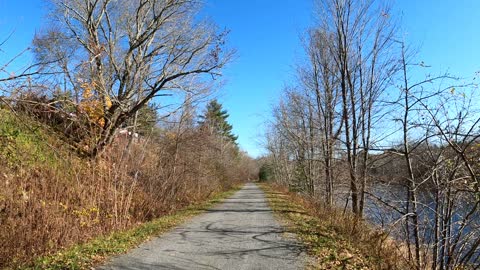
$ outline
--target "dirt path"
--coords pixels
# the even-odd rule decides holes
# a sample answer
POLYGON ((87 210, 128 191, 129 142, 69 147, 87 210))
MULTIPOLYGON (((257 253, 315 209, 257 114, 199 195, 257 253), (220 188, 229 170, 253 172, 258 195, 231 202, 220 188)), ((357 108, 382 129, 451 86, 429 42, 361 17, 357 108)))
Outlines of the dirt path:
POLYGON ((144 244, 125 255, 116 258, 98 269, 233 269, 303 269, 305 260, 301 245, 292 239, 287 239, 282 235, 283 229, 274 218, 263 193, 255 184, 246 184, 241 190, 216 207, 169 232, 144 244))

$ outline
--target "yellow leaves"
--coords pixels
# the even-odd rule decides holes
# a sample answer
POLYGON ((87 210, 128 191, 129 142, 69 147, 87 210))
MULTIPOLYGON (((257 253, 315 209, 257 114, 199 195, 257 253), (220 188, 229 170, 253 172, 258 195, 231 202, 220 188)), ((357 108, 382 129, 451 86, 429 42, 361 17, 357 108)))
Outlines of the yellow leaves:
POLYGON ((68 206, 67 205, 62 203, 61 201, 59 204, 63 209, 65 212, 68 208, 68 206))
MULTIPOLYGON (((450 90, 451 95, 455 95, 456 93, 456 88, 454 87, 453 86, 450 90)), ((466 98, 466 94, 463 92, 461 92, 456 95, 459 96, 460 96, 465 99, 466 98)))
POLYGON ((21 200, 21 201, 26 202, 28 202, 30 198, 29 194, 30 193, 22 188, 21 187, 18 191, 18 194, 21 200))
POLYGON ((73 210, 72 213, 74 215, 78 218, 80 226, 81 227, 90 227, 100 222, 99 216, 100 214, 100 210, 96 207, 91 207, 89 208, 83 208, 79 210, 73 210))
POLYGON ((82 83, 80 87, 84 90, 83 91, 82 96, 84 100, 89 99, 90 99, 94 96, 93 92, 96 86, 96 85, 94 82, 90 83, 85 83, 87 82, 83 83, 82 83))
POLYGON ((105 104, 107 108, 110 108, 112 106, 112 102, 109 96, 106 96, 105 101, 106 104, 105 104))
POLYGON ((97 84, 94 81, 89 83, 83 83, 79 86, 83 89, 82 99, 79 105, 80 110, 85 113, 92 122, 97 124, 100 126, 104 126, 105 122, 104 117, 105 112, 104 111, 105 108, 109 108, 113 105, 111 99, 108 95, 102 98, 95 90, 97 88, 97 84))
POLYGON ((175 140, 177 136, 177 134, 173 132, 166 132, 165 136, 170 140, 175 140))
POLYGON ((80 217, 81 216, 86 216, 88 217, 92 215, 93 214, 97 215, 98 213, 99 215, 99 209, 96 207, 93 207, 89 208, 84 208, 80 210, 74 210, 73 209, 72 214, 76 215, 80 217))

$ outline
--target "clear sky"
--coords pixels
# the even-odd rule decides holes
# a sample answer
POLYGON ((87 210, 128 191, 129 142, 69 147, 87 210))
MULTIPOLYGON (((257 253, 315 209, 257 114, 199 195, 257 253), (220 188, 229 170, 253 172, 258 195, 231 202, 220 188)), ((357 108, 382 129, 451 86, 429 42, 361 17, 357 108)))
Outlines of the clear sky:
MULTIPOLYGON (((219 100, 230 113, 230 121, 233 126, 241 147, 253 156, 258 156, 263 152, 259 143, 265 124, 271 113, 271 105, 277 102, 283 85, 288 84, 292 77, 295 61, 302 53, 300 37, 305 29, 312 24, 313 0, 206 0, 204 14, 212 18, 220 27, 230 29, 229 45, 237 49, 238 53, 237 58, 225 71, 226 84, 218 93, 219 100)), ((480 0, 397 0, 394 5, 395 16, 401 16, 401 26, 404 38, 413 47, 419 49, 418 59, 433 67, 432 73, 448 70, 452 73, 464 77, 472 77, 475 71, 480 71, 480 0)), ((13 32, 12 37, 0 49, 0 63, 4 63, 14 55, 28 47, 35 32, 41 30, 41 24, 45 15, 43 0, 0 0, 0 37, 6 37, 13 32)), ((29 61, 26 56, 20 60, 29 61)))
MULTIPOLYGON (((305 29, 313 24, 313 0, 210 0, 207 5, 207 11, 219 25, 231 29, 230 42, 239 50, 239 59, 227 70, 227 78, 229 82, 222 91, 223 95, 221 99, 230 113, 234 130, 239 136, 240 145, 252 155, 257 156, 262 153, 262 146, 258 144, 260 136, 264 130, 264 123, 271 114, 271 105, 277 102, 283 86, 291 80, 296 59, 302 52, 300 37, 305 29)), ((475 71, 480 71, 480 0, 398 0, 394 2, 393 11, 401 21, 401 30, 406 41, 414 48, 418 49, 418 59, 433 67, 430 72, 439 72, 447 70, 462 77, 472 77, 475 71)))

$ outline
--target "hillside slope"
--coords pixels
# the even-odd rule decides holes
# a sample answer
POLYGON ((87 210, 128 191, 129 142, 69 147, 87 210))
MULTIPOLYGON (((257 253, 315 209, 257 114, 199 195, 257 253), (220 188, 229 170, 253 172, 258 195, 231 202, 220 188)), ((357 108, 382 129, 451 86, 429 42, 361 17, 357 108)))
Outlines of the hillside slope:
POLYGON ((0 268, 11 267, 28 264, 36 258, 114 231, 124 230, 138 224, 175 211, 192 203, 204 200, 219 191, 227 189, 246 175, 236 167, 240 167, 239 160, 229 164, 225 158, 221 163, 215 158, 209 158, 208 145, 191 142, 196 137, 180 139, 174 136, 164 136, 153 141, 145 139, 137 141, 129 146, 127 139, 118 138, 113 145, 108 148, 103 155, 95 159, 82 158, 51 128, 28 117, 16 115, 4 109, 0 110, 0 200, 0 268))

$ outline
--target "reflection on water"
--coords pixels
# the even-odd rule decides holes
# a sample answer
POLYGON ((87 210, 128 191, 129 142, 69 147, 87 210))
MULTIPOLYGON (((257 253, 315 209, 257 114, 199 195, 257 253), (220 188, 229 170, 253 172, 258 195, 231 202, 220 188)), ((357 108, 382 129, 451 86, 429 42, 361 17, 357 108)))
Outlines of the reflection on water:
MULTIPOLYGON (((378 184, 371 188, 366 197, 365 218, 369 221, 381 227, 395 238, 402 239, 406 238, 404 226, 407 213, 407 189, 401 185, 383 184, 378 184)), ((478 244, 476 243, 480 237, 480 213, 478 210, 470 213, 477 199, 470 194, 457 192, 452 197, 451 226, 447 227, 451 234, 450 242, 457 238, 462 239, 459 243, 465 245, 464 250, 468 250, 478 244)), ((418 218, 420 225, 420 233, 423 243, 427 245, 433 245, 435 241, 435 222, 441 222, 443 217, 448 217, 445 213, 440 211, 437 214, 436 209, 443 209, 445 201, 439 201, 438 208, 435 198, 435 193, 427 191, 417 191, 418 203, 418 218)), ((480 247, 477 246, 474 253, 480 256, 480 247)), ((461 245, 457 245, 456 251, 462 253, 459 249, 461 245)), ((473 255, 472 260, 477 257, 473 255)))

